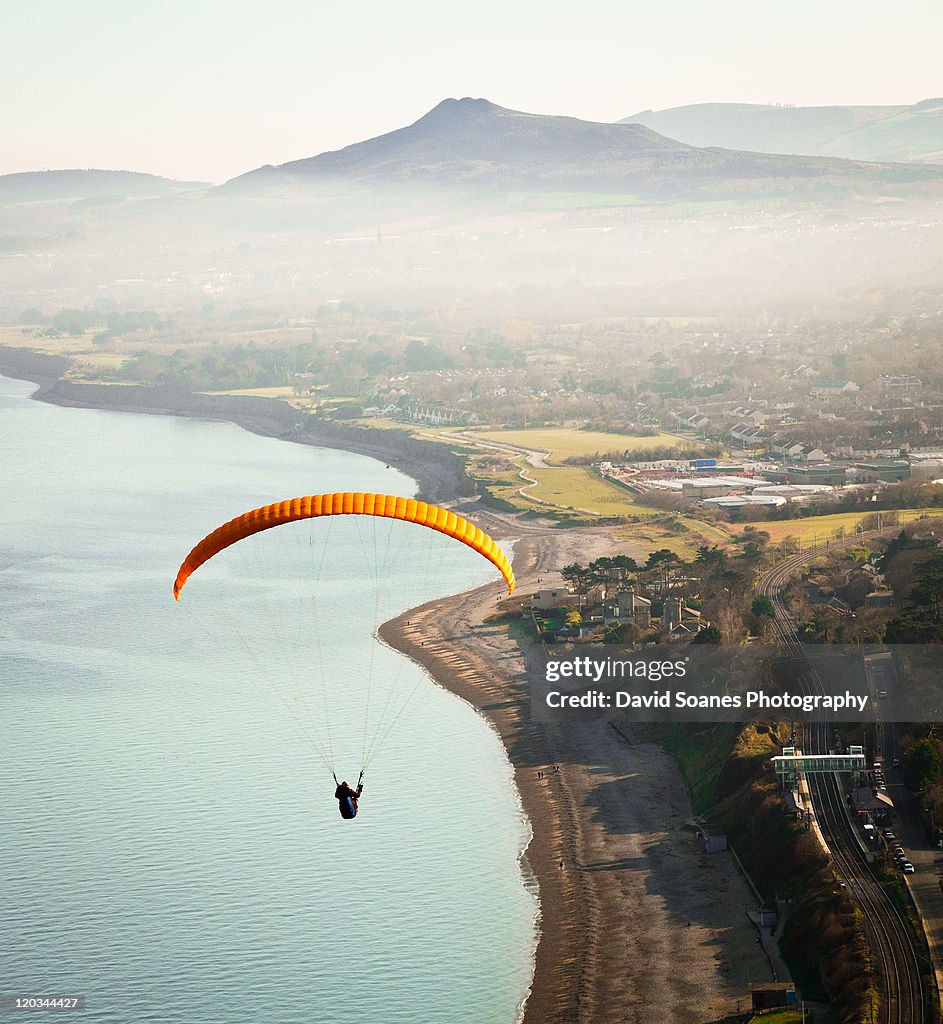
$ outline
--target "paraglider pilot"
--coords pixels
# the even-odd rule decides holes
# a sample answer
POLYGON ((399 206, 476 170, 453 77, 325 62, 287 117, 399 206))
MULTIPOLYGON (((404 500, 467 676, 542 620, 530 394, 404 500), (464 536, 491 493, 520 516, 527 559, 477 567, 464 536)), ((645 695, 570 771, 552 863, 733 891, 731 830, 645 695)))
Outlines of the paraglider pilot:
MULTIPOLYGON (((358 810, 358 801, 363 791, 363 786, 362 782, 363 772, 361 771, 356 790, 351 788, 346 781, 339 782, 335 791, 335 797, 338 801, 339 809, 342 818, 349 819, 356 817, 358 810)), ((337 783, 336 774, 333 780, 337 783)))

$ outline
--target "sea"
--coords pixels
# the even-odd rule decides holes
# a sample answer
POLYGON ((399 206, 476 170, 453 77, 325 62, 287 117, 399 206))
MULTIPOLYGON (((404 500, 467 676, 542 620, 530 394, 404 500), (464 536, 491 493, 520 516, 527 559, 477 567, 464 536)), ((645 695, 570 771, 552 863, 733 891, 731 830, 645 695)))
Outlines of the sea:
MULTIPOLYGON (((520 857, 530 836, 502 745, 483 717, 375 637, 378 622, 401 610, 495 579, 494 567, 463 545, 407 524, 311 523, 279 547, 266 547, 283 527, 243 543, 249 567, 225 552, 193 574, 176 603, 171 588, 179 563, 201 536, 250 508, 297 495, 345 490, 414 494, 415 481, 371 458, 259 437, 229 423, 50 406, 30 399, 35 385, 0 377, 0 1007, 17 997, 82 997, 76 1019, 100 1022, 411 1024, 516 1024, 532 977, 538 903, 520 857), (340 819, 330 770, 353 782, 367 760, 359 817, 340 819), (302 616, 288 629, 290 610, 301 604, 302 616)), ((8 1019, 47 1021, 51 1011, 19 1010, 8 1019)))

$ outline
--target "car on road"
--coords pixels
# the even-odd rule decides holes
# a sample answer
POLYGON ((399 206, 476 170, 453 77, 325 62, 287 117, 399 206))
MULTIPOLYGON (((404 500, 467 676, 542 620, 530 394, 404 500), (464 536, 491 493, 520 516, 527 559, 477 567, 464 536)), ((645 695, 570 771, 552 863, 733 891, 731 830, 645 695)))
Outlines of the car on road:
POLYGON ((902 870, 904 874, 911 874, 915 873, 915 869, 913 864, 909 861, 905 861, 902 865, 902 870))
POLYGON ((883 834, 885 839, 891 841, 895 840, 896 838, 895 834, 890 830, 885 830, 883 834))

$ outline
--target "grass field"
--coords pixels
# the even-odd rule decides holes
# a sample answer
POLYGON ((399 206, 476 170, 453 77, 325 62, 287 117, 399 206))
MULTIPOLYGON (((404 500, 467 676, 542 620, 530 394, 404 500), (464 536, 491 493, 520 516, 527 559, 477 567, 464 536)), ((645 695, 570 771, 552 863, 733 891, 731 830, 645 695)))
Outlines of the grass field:
POLYGON ((65 336, 57 338, 44 338, 39 335, 39 328, 33 325, 5 324, 0 326, 0 344, 15 347, 28 348, 50 354, 70 355, 88 351, 91 345, 91 336, 65 336))
POLYGON ((674 532, 659 522, 642 522, 615 527, 613 535, 618 544, 619 553, 628 555, 643 563, 651 552, 662 549, 669 549, 684 560, 692 560, 703 540, 695 535, 686 531, 674 532))
POLYGON ((590 467, 572 467, 545 469, 536 469, 527 466, 526 475, 538 481, 536 485, 525 486, 526 494, 538 500, 562 507, 588 511, 597 515, 645 517, 664 515, 662 511, 634 503, 630 492, 601 478, 590 467))
MULTIPOLYGON (((777 543, 788 537, 796 538, 803 544, 820 543, 826 540, 834 539, 837 531, 843 530, 846 535, 853 534, 857 525, 866 517, 875 515, 874 511, 832 514, 792 520, 750 523, 757 530, 769 533, 771 543, 777 543)), ((907 509, 898 511, 899 522, 903 524, 922 517, 943 516, 943 509, 936 509, 907 509)), ((746 524, 732 524, 730 528, 732 532, 742 533, 746 524)))
POLYGON ((501 430, 467 431, 468 434, 533 450, 550 452, 550 460, 558 462, 569 456, 579 456, 614 451, 628 451, 641 453, 657 447, 693 446, 697 443, 676 436, 662 433, 651 437, 640 437, 621 434, 561 428, 537 428, 528 430, 501 430))
POLYGON ((289 386, 275 386, 273 387, 265 387, 242 389, 236 389, 204 392, 207 394, 218 395, 249 396, 283 398, 290 398, 294 396, 293 389, 289 386))
POLYGON ((93 331, 80 336, 65 335, 57 338, 41 337, 34 326, 4 325, 0 327, 0 345, 21 348, 27 348, 43 353, 73 358, 80 364, 79 375, 88 377, 93 370, 111 371, 121 366, 128 357, 128 353, 103 350, 93 344, 93 331))
POLYGON ((729 524, 718 525, 688 516, 679 516, 679 522, 698 539, 700 543, 705 543, 709 546, 724 546, 733 543, 733 537, 730 531, 726 528, 729 524))

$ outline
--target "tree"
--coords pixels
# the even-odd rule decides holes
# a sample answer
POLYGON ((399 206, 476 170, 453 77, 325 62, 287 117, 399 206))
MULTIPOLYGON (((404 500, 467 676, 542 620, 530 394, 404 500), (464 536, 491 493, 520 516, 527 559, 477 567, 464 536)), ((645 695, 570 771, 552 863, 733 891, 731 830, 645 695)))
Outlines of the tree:
POLYGON ((646 570, 661 582, 662 592, 666 596, 673 577, 677 570, 685 564, 676 553, 669 549, 663 548, 651 553, 646 564, 646 570))
POLYGON ((454 359, 445 352, 440 344, 433 342, 426 343, 414 338, 409 341, 406 347, 404 358, 404 365, 407 370, 433 370, 450 368, 455 365, 454 359))
POLYGON ((606 631, 604 639, 606 643, 617 644, 633 644, 638 642, 644 635, 642 629, 635 623, 631 621, 616 624, 606 631))
POLYGON ((926 737, 918 742, 905 753, 903 760, 904 780, 909 787, 917 792, 921 792, 943 778, 943 762, 938 741, 930 737, 926 737))
POLYGON ((775 608, 771 599, 766 596, 758 596, 753 600, 751 608, 752 614, 758 617, 766 616, 772 619, 775 615, 775 608))
POLYGON ((561 569, 561 576, 567 584, 573 587, 577 594, 583 596, 596 581, 595 575, 590 568, 579 563, 572 563, 561 569))
POLYGON ((615 582, 622 586, 627 585, 639 571, 639 567, 634 559, 628 556, 621 555, 612 557, 602 557, 590 563, 589 568, 593 573, 597 582, 606 583, 615 582))
POLYGON ((696 563, 703 566, 713 566, 722 565, 726 558, 726 552, 717 546, 712 546, 702 545, 697 550, 696 559, 696 563))
POLYGON ((943 620, 943 570, 934 568, 929 571, 921 574, 920 578, 914 586, 910 596, 913 604, 925 610, 928 617, 933 623, 938 624, 943 620))

